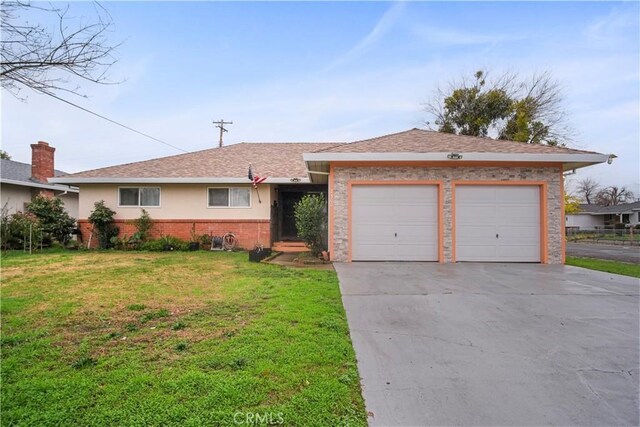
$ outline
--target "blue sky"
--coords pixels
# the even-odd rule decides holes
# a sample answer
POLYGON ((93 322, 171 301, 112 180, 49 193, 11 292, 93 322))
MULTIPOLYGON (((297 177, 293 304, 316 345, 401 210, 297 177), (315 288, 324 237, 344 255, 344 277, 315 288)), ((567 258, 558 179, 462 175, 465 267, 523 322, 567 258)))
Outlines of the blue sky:
MULTIPOLYGON (((120 60, 110 75, 123 83, 113 86, 82 85, 89 99, 67 97, 73 101, 190 151, 213 147, 218 137, 211 121, 220 118, 234 121, 225 137, 228 144, 245 141, 352 141, 422 126, 427 117, 421 107, 438 85, 485 67, 497 74, 509 70, 526 75, 547 70, 563 85, 570 123, 576 131, 574 147, 619 155, 613 166, 602 165, 580 171, 572 180, 590 175, 607 184, 627 185, 640 194, 639 172, 640 110, 639 3, 552 3, 462 2, 358 3, 144 2, 104 2, 116 25, 111 40, 124 42, 118 50, 120 60)), ((56 147, 56 167, 72 172, 179 153, 171 149, 38 94, 29 93, 25 103, 2 91, 2 147, 18 161, 29 161, 29 144, 44 139, 56 147)), ((74 16, 91 15, 94 7, 85 3, 71 3, 74 16)))

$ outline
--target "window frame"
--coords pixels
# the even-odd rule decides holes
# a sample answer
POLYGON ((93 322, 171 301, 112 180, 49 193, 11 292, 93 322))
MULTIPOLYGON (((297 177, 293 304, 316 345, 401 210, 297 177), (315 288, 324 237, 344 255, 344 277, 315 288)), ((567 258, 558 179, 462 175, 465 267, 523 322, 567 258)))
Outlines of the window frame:
POLYGON ((118 208, 162 208, 162 191, 160 186, 118 186, 117 194, 118 200, 118 208), (141 205, 140 188, 157 188, 159 192, 159 205, 141 205), (138 189, 138 205, 121 205, 121 189, 138 189))
POLYGON ((206 205, 207 209, 251 209, 253 201, 253 192, 251 187, 241 186, 216 186, 212 187, 206 187, 206 205), (231 195, 230 193, 232 188, 249 189, 249 206, 211 206, 209 202, 209 189, 226 189, 228 192, 228 203, 231 204, 231 195))

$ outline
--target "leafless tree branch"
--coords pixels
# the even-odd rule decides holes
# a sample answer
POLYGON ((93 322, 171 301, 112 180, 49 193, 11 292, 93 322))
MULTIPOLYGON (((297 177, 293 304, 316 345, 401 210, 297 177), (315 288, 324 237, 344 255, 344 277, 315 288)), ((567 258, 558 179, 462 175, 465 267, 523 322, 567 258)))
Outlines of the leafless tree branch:
POLYGON ((67 92, 82 96, 79 86, 70 84, 69 77, 76 77, 82 80, 100 84, 116 84, 120 82, 110 80, 107 73, 110 67, 116 63, 115 50, 119 45, 109 44, 108 35, 112 28, 112 18, 102 5, 94 3, 97 16, 95 22, 86 23, 69 16, 69 6, 59 7, 53 5, 41 6, 22 0, 2 2, 0 14, 2 39, 0 41, 0 57, 1 61, 0 82, 3 88, 19 98, 22 89, 28 88, 42 93, 67 92), (51 31, 45 24, 32 22, 28 16, 38 14, 44 16, 53 15, 57 16, 57 26, 55 31, 51 31))

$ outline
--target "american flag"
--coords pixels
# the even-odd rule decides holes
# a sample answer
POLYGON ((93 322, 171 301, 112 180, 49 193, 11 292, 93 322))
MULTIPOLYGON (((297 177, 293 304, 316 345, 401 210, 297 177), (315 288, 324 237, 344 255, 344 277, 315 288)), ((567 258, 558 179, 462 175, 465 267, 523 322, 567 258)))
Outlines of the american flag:
POLYGON ((257 175, 253 175, 251 165, 249 165, 248 174, 248 178, 252 183, 254 188, 257 188, 257 185, 265 181, 268 177, 261 177, 257 175))

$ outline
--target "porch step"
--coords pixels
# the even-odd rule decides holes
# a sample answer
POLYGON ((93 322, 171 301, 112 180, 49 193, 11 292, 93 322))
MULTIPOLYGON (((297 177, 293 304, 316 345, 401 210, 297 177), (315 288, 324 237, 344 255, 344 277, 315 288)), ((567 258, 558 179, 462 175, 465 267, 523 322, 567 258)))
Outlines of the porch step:
POLYGON ((309 251, 304 242, 286 241, 279 241, 273 243, 272 248, 273 251, 281 252, 296 253, 301 252, 305 252, 309 251))

